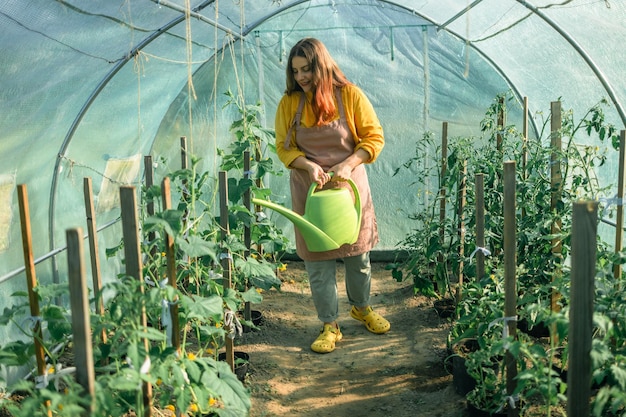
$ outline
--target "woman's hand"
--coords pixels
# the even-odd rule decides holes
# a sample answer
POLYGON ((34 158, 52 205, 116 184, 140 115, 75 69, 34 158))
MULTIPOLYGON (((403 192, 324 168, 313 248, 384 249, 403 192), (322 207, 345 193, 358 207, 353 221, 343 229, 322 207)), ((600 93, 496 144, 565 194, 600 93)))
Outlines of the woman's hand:
POLYGON ((332 181, 347 181, 351 178, 351 174, 354 169, 355 168, 363 163, 369 159, 369 155, 364 149, 359 149, 343 161, 337 164, 330 168, 328 172, 333 174, 332 181))
POLYGON ((330 181, 330 174, 325 172, 322 167, 304 157, 300 156, 293 161, 291 165, 294 168, 306 171, 308 172, 311 183, 317 183, 319 188, 323 187, 326 183, 330 181))
POLYGON ((312 183, 315 182, 318 184, 318 188, 322 188, 326 183, 330 181, 330 174, 325 172, 320 166, 316 164, 312 164, 308 170, 310 178, 312 183))

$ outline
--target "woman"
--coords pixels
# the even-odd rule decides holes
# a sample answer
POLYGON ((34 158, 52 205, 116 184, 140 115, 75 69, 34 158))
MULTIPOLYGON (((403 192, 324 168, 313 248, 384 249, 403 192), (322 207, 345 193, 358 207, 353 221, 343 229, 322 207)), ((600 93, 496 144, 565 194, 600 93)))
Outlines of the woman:
POLYGON ((369 332, 379 334, 386 333, 390 328, 390 323, 372 309, 369 304, 370 298, 371 270, 369 252, 378 241, 377 225, 366 172, 364 165, 375 161, 384 145, 383 131, 371 103, 359 88, 349 82, 321 42, 313 38, 306 38, 299 41, 290 51, 286 74, 286 91, 278 106, 275 123, 277 155, 289 170, 293 212, 303 214, 307 192, 311 184, 316 182, 321 189, 340 184, 345 187, 347 179, 352 179, 358 187, 362 206, 362 222, 358 240, 353 244, 344 244, 340 248, 324 252, 310 252, 297 228, 295 229, 297 254, 304 260, 318 317, 323 323, 320 334, 310 347, 317 353, 331 353, 343 336, 336 321, 338 316, 338 301, 336 279, 336 260, 343 259, 346 275, 345 281, 352 317, 364 323, 369 332))

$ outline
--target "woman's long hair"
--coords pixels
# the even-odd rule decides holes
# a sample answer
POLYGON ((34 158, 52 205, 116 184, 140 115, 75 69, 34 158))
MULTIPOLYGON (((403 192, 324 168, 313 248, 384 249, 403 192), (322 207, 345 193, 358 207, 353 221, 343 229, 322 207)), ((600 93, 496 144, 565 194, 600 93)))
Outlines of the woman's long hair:
POLYGON ((289 95, 295 91, 304 91, 295 80, 292 67, 292 59, 297 56, 305 58, 309 63, 313 77, 312 81, 313 85, 312 89, 313 97, 312 106, 317 119, 316 123, 318 126, 326 123, 332 120, 336 111, 334 100, 334 90, 337 86, 340 88, 351 83, 342 72, 322 42, 314 38, 304 38, 296 43, 291 49, 286 70, 286 83, 287 87, 285 93, 289 95))

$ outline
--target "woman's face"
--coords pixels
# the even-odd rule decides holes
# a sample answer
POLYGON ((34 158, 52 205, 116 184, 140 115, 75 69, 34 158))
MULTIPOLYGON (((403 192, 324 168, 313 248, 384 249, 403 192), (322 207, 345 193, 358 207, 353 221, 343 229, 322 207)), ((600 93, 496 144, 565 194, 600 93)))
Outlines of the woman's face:
POLYGON ((312 90, 313 84, 313 74, 309 63, 307 59, 299 56, 292 57, 292 69, 294 80, 298 83, 304 92, 308 92, 312 90))

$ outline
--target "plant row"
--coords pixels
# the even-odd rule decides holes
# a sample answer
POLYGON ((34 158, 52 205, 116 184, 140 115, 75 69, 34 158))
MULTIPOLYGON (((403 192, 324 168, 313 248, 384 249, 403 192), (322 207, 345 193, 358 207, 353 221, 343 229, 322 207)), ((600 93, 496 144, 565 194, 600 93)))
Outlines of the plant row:
MULTIPOLYGON (((506 115, 513 103, 511 93, 497 96, 481 124, 483 137, 457 137, 448 143, 445 152, 436 144, 432 133, 426 133, 416 147, 415 156, 398 168, 412 170, 418 180, 413 185, 426 203, 424 209, 407 215, 413 227, 399 244, 397 261, 389 266, 396 280, 412 279, 415 292, 436 298, 453 298, 456 306, 448 342, 451 354, 464 357, 467 373, 473 378, 473 388, 465 393, 469 404, 492 414, 515 406, 521 415, 565 415, 567 381, 572 205, 579 200, 601 201, 601 220, 614 216, 617 208, 608 194, 612 189, 610 184, 600 184, 596 170, 606 162, 608 152, 618 149, 620 139, 616 128, 605 121, 602 102, 591 108, 578 122, 571 111, 563 112, 555 129, 554 114, 544 120, 537 139, 526 138, 514 125, 506 125, 506 115), (517 316, 508 318, 504 313, 504 212, 503 165, 504 161, 514 161, 516 169, 515 217, 517 316), (477 174, 484 180, 484 247, 477 244, 477 174), (518 370, 514 392, 506 388, 505 354, 512 355, 518 370), (509 335, 508 324, 513 320, 521 331, 509 335), (440 216, 442 202, 447 216, 440 216), (478 257, 485 264, 478 268, 478 257), (436 156, 447 155, 443 161, 436 156)), ((620 248, 599 239, 597 243, 592 351, 592 386, 591 410, 593 416, 623 415, 626 411, 626 309, 622 275, 613 273, 626 259, 620 248)))

